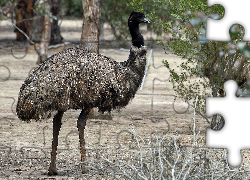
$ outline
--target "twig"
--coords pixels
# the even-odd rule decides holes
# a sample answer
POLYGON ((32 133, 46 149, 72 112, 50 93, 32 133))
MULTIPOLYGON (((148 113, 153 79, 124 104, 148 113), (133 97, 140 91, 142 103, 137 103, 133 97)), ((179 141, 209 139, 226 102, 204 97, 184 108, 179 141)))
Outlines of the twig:
POLYGON ((194 119, 193 124, 194 124, 193 129, 193 143, 191 149, 191 153, 190 164, 188 169, 186 173, 185 174, 183 179, 185 180, 187 177, 187 176, 190 172, 191 166, 193 162, 193 150, 195 146, 196 140, 196 121, 195 123, 196 119, 196 107, 198 100, 198 96, 196 96, 196 99, 195 104, 193 108, 194 112, 193 121, 194 119))
MULTIPOLYGON (((24 35, 31 44, 35 45, 35 42, 34 42, 30 39, 26 33, 19 28, 10 20, 9 19, 5 14, 4 16, 6 19, 7 20, 19 31, 24 35)), ((0 11, 2 11, 1 8, 0 11)))

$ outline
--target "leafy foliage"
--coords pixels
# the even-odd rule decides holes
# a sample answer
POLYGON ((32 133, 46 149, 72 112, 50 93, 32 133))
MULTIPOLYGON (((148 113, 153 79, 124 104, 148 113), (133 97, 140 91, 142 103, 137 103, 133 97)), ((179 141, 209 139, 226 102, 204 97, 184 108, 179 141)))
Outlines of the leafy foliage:
POLYGON ((83 11, 82 0, 63 0, 61 1, 62 5, 62 9, 63 9, 66 16, 73 16, 79 18, 81 18, 83 15, 83 11))
POLYGON ((0 3, 0 18, 1 20, 2 16, 5 16, 9 14, 13 13, 13 0, 1 0, 0 3))
POLYGON ((156 24, 161 27, 166 34, 169 34, 170 38, 165 42, 161 42, 159 43, 165 47, 166 53, 170 52, 180 57, 184 60, 181 64, 177 64, 177 67, 171 66, 168 60, 163 61, 164 65, 170 70, 172 84, 174 89, 178 96, 191 103, 194 103, 194 97, 199 96, 198 107, 197 111, 204 115, 205 97, 210 96, 224 96, 223 85, 226 80, 231 79, 236 80, 239 86, 244 85, 248 76, 250 51, 248 43, 242 42, 243 32, 243 27, 239 25, 233 25, 230 31, 231 42, 209 41, 206 40, 206 22, 207 18, 220 19, 224 14, 224 7, 217 5, 211 7, 207 7, 207 0, 161 0, 157 1, 133 0, 132 5, 143 11, 146 10, 152 19, 155 20, 156 24), (169 15, 167 21, 165 21, 159 17, 154 12, 154 8, 162 9, 169 15), (147 9, 147 4, 152 5, 153 9, 147 9))
POLYGON ((111 27, 112 31, 114 35, 117 40, 126 40, 129 35, 127 25, 127 21, 128 17, 133 10, 132 8, 126 5, 126 1, 117 1, 107 0, 105 1, 101 1, 101 19, 102 23, 108 23, 111 27))
MULTIPOLYGON (((127 26, 127 20, 132 11, 137 11, 141 10, 134 5, 135 1, 134 0, 122 1, 117 1, 108 0, 104 1, 101 1, 101 15, 101 19, 103 23, 107 23, 111 26, 113 33, 115 36, 117 40, 126 40, 130 35, 127 26)), ((164 19, 167 19, 168 14, 167 13, 164 9, 159 9, 156 7, 151 6, 151 4, 147 2, 147 11, 141 11, 146 14, 150 9, 155 14, 160 17, 164 19)), ((149 24, 148 27, 153 29, 156 34, 159 35, 162 33, 162 28, 156 24, 149 24)), ((148 13, 147 16, 149 16, 148 13)))
POLYGON ((43 16, 48 16, 51 22, 53 22, 53 18, 55 20, 57 20, 57 18, 55 15, 54 17, 51 11, 46 11, 46 7, 48 3, 48 0, 40 0, 35 2, 34 10, 32 11, 37 12, 38 12, 43 16))

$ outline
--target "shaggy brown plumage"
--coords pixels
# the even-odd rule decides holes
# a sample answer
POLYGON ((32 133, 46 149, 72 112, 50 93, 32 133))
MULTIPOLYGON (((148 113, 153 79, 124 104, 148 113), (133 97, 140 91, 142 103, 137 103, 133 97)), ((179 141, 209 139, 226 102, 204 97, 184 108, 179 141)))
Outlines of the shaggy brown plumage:
POLYGON ((53 135, 51 159, 48 175, 57 175, 56 164, 56 154, 58 143, 58 137, 61 126, 61 120, 65 111, 69 109, 82 109, 77 122, 78 127, 82 166, 82 173, 86 172, 85 164, 86 158, 86 153, 84 135, 84 130, 86 125, 86 121, 89 113, 92 108, 97 107, 101 112, 110 111, 116 108, 125 107, 135 94, 142 81, 146 63, 146 49, 143 37, 139 31, 139 24, 143 22, 150 23, 145 17, 143 13, 137 12, 132 12, 128 20, 128 24, 132 39, 133 46, 131 47, 129 57, 127 61, 119 63, 105 56, 99 54, 88 52, 82 49, 76 48, 67 49, 54 55, 49 58, 38 67, 32 71, 20 89, 16 111, 18 116, 22 120, 28 121, 33 118, 37 120, 50 117, 52 111, 58 111, 53 120, 53 135))
POLYGON ((37 119, 36 120, 48 118, 53 110, 65 111, 69 109, 81 109, 98 107, 101 112, 113 110, 111 109, 120 108, 126 106, 133 97, 141 83, 145 68, 146 62, 146 47, 144 46, 139 48, 132 46, 130 50, 130 54, 127 61, 120 63, 116 62, 105 56, 94 53, 91 53, 79 48, 73 48, 67 49, 54 55, 49 58, 42 64, 31 72, 29 76, 25 81, 20 90, 17 106, 17 113, 19 118, 23 120, 37 119))

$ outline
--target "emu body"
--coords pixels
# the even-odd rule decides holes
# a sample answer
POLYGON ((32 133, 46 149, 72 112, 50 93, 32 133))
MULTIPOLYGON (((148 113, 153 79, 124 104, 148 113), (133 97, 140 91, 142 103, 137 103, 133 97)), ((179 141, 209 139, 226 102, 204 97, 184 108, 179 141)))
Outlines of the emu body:
POLYGON ((62 51, 52 56, 45 61, 38 67, 32 71, 20 89, 17 106, 17 115, 21 120, 28 121, 31 119, 39 120, 51 117, 51 112, 58 111, 53 120, 53 136, 51 158, 51 163, 49 169, 49 175, 54 175, 58 174, 56 167, 56 154, 58 143, 58 137, 61 126, 61 120, 65 111, 69 109, 80 109, 82 110, 77 121, 77 125, 79 133, 79 137, 82 167, 82 172, 86 174, 86 153, 84 135, 84 131, 89 111, 96 106, 102 112, 108 111, 126 106, 133 97, 141 84, 145 69, 146 61, 146 49, 143 38, 139 31, 139 24, 143 22, 150 23, 141 12, 132 12, 128 20, 128 24, 132 39, 132 45, 129 56, 127 61, 119 63, 105 56, 77 48, 70 48, 62 51))
POLYGON ((91 109, 96 106, 102 112, 108 111, 126 106, 131 98, 133 98, 142 80, 144 73, 146 61, 146 48, 144 47, 139 48, 132 46, 130 51, 130 55, 128 61, 120 63, 113 61, 107 57, 97 54, 88 52, 82 49, 74 48, 67 49, 54 55, 49 58, 40 66, 33 71, 25 81, 20 90, 17 108, 18 117, 23 120, 28 120, 33 119, 37 120, 47 118, 49 118, 52 111, 56 110, 65 111, 69 109, 91 109))

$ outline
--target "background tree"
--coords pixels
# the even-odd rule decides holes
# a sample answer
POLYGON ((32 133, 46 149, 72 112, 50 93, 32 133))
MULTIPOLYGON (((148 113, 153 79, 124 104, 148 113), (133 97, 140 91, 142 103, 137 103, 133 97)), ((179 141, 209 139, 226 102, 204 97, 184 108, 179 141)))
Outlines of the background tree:
MULTIPOLYGON (((32 33, 32 21, 33 15, 34 17, 33 10, 34 4, 32 0, 20 0, 15 3, 15 14, 16 26, 19 28, 30 37, 32 33)), ((15 29, 16 35, 16 40, 21 41, 27 40, 24 34, 19 31, 20 30, 15 29)))
POLYGON ((67 18, 73 17, 78 18, 82 18, 83 14, 83 11, 82 0, 62 0, 62 8, 64 11, 64 16, 67 16, 67 18))
POLYGON ((82 33, 80 41, 80 48, 83 48, 88 50, 92 52, 99 53, 99 32, 100 12, 100 0, 82 0, 83 12, 83 18, 82 33))
POLYGON ((38 59, 37 64, 39 64, 45 61, 48 57, 48 50, 51 37, 51 17, 45 12, 49 12, 51 8, 51 6, 49 2, 45 0, 42 4, 39 5, 43 7, 41 7, 44 11, 43 21, 42 32, 40 43, 38 43, 38 47, 37 45, 36 50, 38 54, 38 59))
MULTIPOLYGON (((40 42, 42 37, 43 31, 44 19, 43 17, 48 15, 50 18, 52 22, 51 27, 51 31, 50 44, 56 44, 61 42, 63 38, 62 37, 60 33, 60 28, 58 25, 58 19, 60 15, 59 13, 60 11, 60 0, 46 0, 42 1, 36 0, 17 0, 15 4, 15 12, 16 26, 29 36, 31 40, 38 42, 40 42), (50 5, 50 9, 46 9, 42 6, 47 3, 50 5)), ((17 36, 16 40, 21 41, 26 40, 26 38, 23 33, 17 30, 15 30, 17 36)))
POLYGON ((50 44, 57 44, 61 42, 62 42, 63 38, 61 35, 60 27, 58 23, 59 18, 62 18, 60 17, 61 7, 61 0, 51 0, 52 3, 51 8, 50 10, 52 15, 55 18, 52 18, 51 29, 50 44))

